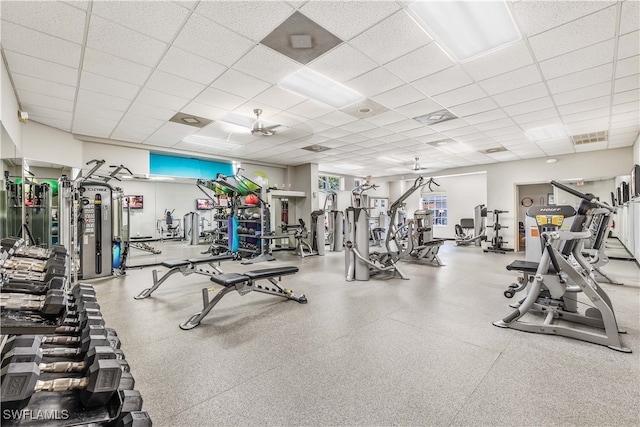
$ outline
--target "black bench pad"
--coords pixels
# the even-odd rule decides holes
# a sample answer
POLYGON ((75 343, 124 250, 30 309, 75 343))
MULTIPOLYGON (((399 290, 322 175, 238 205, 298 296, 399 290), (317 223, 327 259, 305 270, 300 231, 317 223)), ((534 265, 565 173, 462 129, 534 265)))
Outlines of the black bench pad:
POLYGON ((226 274, 213 275, 211 278, 212 281, 220 285, 227 287, 235 285, 239 283, 246 282, 250 279, 246 275, 238 273, 224 273, 226 274))
POLYGON ((196 264, 203 263, 207 263, 226 260, 233 259, 234 256, 231 254, 221 254, 223 255, 208 256, 210 257, 200 258, 193 258, 186 260, 190 263, 196 264))
MULTIPOLYGON (((506 269, 510 271, 516 270, 517 271, 521 271, 531 273, 536 273, 539 265, 539 263, 530 261, 515 260, 510 264, 506 266, 506 269)), ((550 264, 549 268, 548 273, 556 273, 555 269, 550 264)))
POLYGON ((163 261, 161 265, 168 268, 172 268, 186 266, 190 264, 191 264, 191 262, 187 260, 166 260, 168 261, 163 261))
POLYGON ((292 266, 285 266, 283 267, 279 267, 264 269, 249 271, 244 273, 244 275, 249 277, 252 280, 256 280, 273 277, 285 275, 294 274, 299 271, 298 267, 292 266))

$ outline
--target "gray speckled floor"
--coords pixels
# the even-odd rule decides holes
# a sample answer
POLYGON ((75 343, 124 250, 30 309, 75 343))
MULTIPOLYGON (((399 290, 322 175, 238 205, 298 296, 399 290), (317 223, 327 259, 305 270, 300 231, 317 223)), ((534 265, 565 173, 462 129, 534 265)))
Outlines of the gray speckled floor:
MULTIPOLYGON (((137 301, 132 297, 151 284, 151 268, 129 270, 126 276, 95 282, 101 308, 109 326, 116 328, 154 426, 197 426, 276 425, 351 426, 424 425, 453 426, 640 425, 640 271, 632 261, 613 261, 603 269, 622 281, 626 286, 603 285, 613 301, 620 326, 629 332, 621 338, 635 353, 626 355, 607 348, 562 337, 538 335, 494 327, 491 323, 512 311, 502 293, 515 276, 503 267, 519 255, 484 253, 476 247, 456 247, 448 241, 439 252, 445 266, 438 268, 407 263, 401 265, 411 280, 371 280, 367 282, 344 281, 344 252, 302 259, 289 252, 276 252, 277 261, 254 265, 226 262, 221 265, 227 273, 286 265, 299 265, 300 273, 283 278, 284 285, 308 296, 307 305, 256 293, 227 295, 195 330, 183 331, 177 326, 201 309, 201 288, 212 285, 204 275, 174 275, 148 299, 137 301)), ((195 256, 201 248, 176 243, 166 248, 163 255, 176 259, 195 256)))

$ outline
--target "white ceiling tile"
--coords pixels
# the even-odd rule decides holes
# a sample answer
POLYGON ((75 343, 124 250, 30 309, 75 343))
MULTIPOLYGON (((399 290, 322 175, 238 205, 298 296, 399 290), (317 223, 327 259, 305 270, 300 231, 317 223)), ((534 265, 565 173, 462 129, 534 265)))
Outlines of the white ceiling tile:
POLYGON ((632 90, 630 91, 615 93, 613 97, 612 105, 615 105, 630 102, 635 102, 639 101, 640 97, 640 90, 632 90))
POLYGON ((63 130, 69 132, 71 131, 71 120, 60 120, 43 117, 36 116, 32 117, 30 115, 30 120, 52 127, 63 130))
POLYGON ((28 92, 18 91, 18 96, 22 103, 35 105, 41 107, 70 112, 73 111, 73 101, 63 99, 32 92, 28 92))
POLYGON ((134 113, 146 117, 154 118, 164 120, 168 120, 176 114, 177 110, 172 110, 151 105, 139 102, 140 101, 134 101, 129 108, 128 113, 134 113))
POLYGON ((632 126, 639 126, 640 124, 640 118, 636 115, 635 117, 629 120, 621 121, 612 121, 610 127, 610 129, 619 128, 624 128, 632 126))
POLYGON ((634 56, 621 60, 617 61, 615 75, 616 79, 640 73, 640 56, 634 56))
POLYGON ((332 33, 346 41, 379 22, 399 9, 400 7, 397 3, 384 1, 380 2, 356 1, 315 2, 309 1, 304 4, 300 10, 303 14, 332 33))
POLYGON ((199 130, 199 129, 192 126, 185 125, 172 122, 167 122, 154 133, 153 136, 166 137, 175 138, 176 142, 189 135, 190 135, 199 130))
POLYGON ((74 117, 73 130, 74 133, 83 133, 83 129, 93 129, 98 130, 101 132, 108 132, 107 135, 114 129, 117 124, 117 120, 104 119, 89 115, 85 115, 80 112, 77 112, 74 117))
POLYGON ((628 139, 617 141, 609 141, 608 147, 609 149, 625 147, 633 146, 634 144, 635 138, 633 139, 628 139))
POLYGON ((464 63, 463 68, 477 81, 482 80, 530 65, 534 62, 527 47, 523 41, 511 44, 503 48, 464 63))
POLYGON ((178 76, 203 84, 208 85, 225 71, 226 67, 213 61, 191 53, 172 45, 163 58, 158 66, 159 69, 178 76))
POLYGON ((78 90, 77 104, 85 104, 97 106, 119 111, 126 111, 132 101, 125 99, 116 97, 87 90, 82 88, 78 90))
POLYGON ((640 116, 637 111, 630 111, 632 112, 621 113, 617 114, 611 118, 611 122, 614 123, 626 122, 631 121, 635 121, 636 123, 640 120, 640 116))
POLYGON ((349 134, 341 137, 339 138, 346 143, 353 144, 361 142, 369 140, 368 139, 368 138, 358 134, 349 134))
POLYGON ((406 131, 401 132, 403 135, 409 138, 415 138, 428 135, 434 133, 435 131, 423 125, 420 126, 420 127, 406 131))
POLYGON ((604 64, 612 62, 614 55, 614 40, 607 40, 607 41, 587 47, 556 57, 543 61, 539 63, 545 79, 551 79, 580 71, 604 64))
POLYGON ((394 109, 395 111, 406 116, 407 117, 412 118, 420 116, 444 109, 441 105, 431 100, 431 99, 426 98, 394 109))
POLYGON ((616 7, 614 6, 589 15, 585 17, 529 38, 529 42, 537 60, 541 61, 583 48, 612 38, 615 34, 616 7))
POLYGON ((431 96, 439 94, 471 84, 473 82, 462 68, 458 65, 450 68, 420 79, 411 84, 426 95, 431 96))
POLYGON ((493 129, 497 129, 509 126, 514 126, 515 124, 511 118, 504 118, 498 120, 480 123, 473 125, 480 131, 488 131, 493 129))
POLYGON ((253 98, 254 101, 277 108, 281 110, 285 110, 306 100, 304 97, 282 89, 276 86, 272 86, 267 89, 253 98))
POLYGON ((178 111, 188 103, 190 99, 183 98, 144 87, 140 92, 136 100, 136 101, 153 106, 160 105, 164 108, 171 109, 178 111))
POLYGON ((397 113, 394 111, 387 111, 387 112, 365 119, 371 123, 377 124, 379 126, 385 126, 389 124, 394 123, 406 119, 406 117, 397 113))
POLYGON ((140 86, 135 85, 84 71, 81 76, 80 87, 91 91, 114 96, 121 98, 130 100, 134 98, 140 89, 140 86))
POLYGON ((612 107, 612 115, 614 115, 629 112, 638 110, 640 108, 640 104, 635 102, 630 102, 628 103, 616 105, 612 107))
POLYGON ((135 130, 139 132, 144 130, 150 134, 163 125, 167 121, 161 119, 153 118, 131 113, 130 112, 124 116, 120 122, 116 130, 120 129, 125 130, 135 130))
POLYGON ((548 109, 542 110, 514 116, 510 117, 514 120, 514 122, 520 125, 546 119, 559 119, 558 113, 555 108, 550 108, 548 109))
POLYGON ((341 126, 341 128, 349 132, 355 133, 367 131, 376 128, 377 126, 364 120, 358 120, 341 126))
POLYGON ((351 44, 358 49, 382 65, 418 48, 431 41, 431 39, 408 15, 405 11, 399 11, 375 26, 370 28, 356 37, 352 39, 351 44))
POLYGON ((150 77, 145 86, 145 88, 152 89, 161 92, 180 97, 184 99, 192 99, 205 89, 205 85, 173 75, 156 69, 150 77))
POLYGON ((546 82, 552 94, 556 94, 608 81, 611 81, 613 74, 613 63, 608 63, 603 65, 549 80, 546 82))
MULTIPOLYGON (((100 106, 83 103, 77 103, 75 111, 75 117, 87 118, 88 117, 107 120, 110 121, 119 121, 122 117, 125 112, 114 110, 100 106)), ((75 123, 79 123, 78 119, 75 123)))
POLYGON ((230 111, 235 109, 244 103, 247 99, 211 87, 204 90, 201 94, 196 97, 193 101, 221 109, 230 111))
POLYGON ((556 105, 563 105, 603 96, 611 95, 611 82, 604 82, 599 84, 583 88, 573 90, 554 95, 553 95, 556 105))
POLYGON ((489 137, 497 141, 496 138, 520 138, 523 132, 519 126, 505 126, 507 127, 502 127, 494 129, 487 130, 486 129, 484 133, 489 137))
POLYGON ((369 97, 382 93, 402 85, 404 82, 396 76, 388 71, 384 67, 379 67, 345 83, 349 87, 366 96, 369 97))
POLYGON ((478 132, 476 128, 472 126, 464 126, 462 127, 457 128, 441 131, 447 136, 453 138, 463 137, 463 136, 475 134, 478 132))
POLYGON ((409 104, 424 98, 424 95, 413 87, 409 85, 404 85, 399 87, 372 97, 373 100, 388 108, 394 108, 409 104))
POLYGON ((609 118, 600 118, 596 120, 587 120, 579 122, 567 123, 564 126, 565 130, 568 135, 578 135, 586 133, 597 132, 605 130, 609 128, 609 118))
POLYGON ((433 99, 437 102, 446 107, 449 107, 466 103, 478 99, 486 97, 486 95, 482 89, 476 84, 472 84, 434 96, 433 99))
POLYGON ((112 131, 113 127, 110 128, 105 126, 104 124, 96 124, 92 126, 80 124, 72 126, 72 133, 76 135, 82 135, 103 138, 108 138, 112 131))
POLYGON ((620 136, 625 134, 634 133, 636 136, 639 130, 640 132, 640 126, 635 125, 637 126, 633 126, 626 128, 620 128, 616 126, 611 128, 610 132, 610 136, 620 136))
POLYGON ((591 110, 598 108, 607 107, 610 105, 610 95, 607 95, 596 98, 590 99, 580 102, 574 102, 563 105, 558 106, 558 110, 560 114, 565 115, 569 114, 573 114, 591 110))
POLYGON ((9 72, 12 74, 17 73, 49 81, 63 84, 73 86, 77 84, 78 73, 77 69, 42 60, 14 52, 5 51, 9 72))
POLYGON ((122 128, 119 126, 110 134, 110 139, 131 142, 141 142, 145 140, 152 134, 154 130, 139 130, 122 128))
POLYGON ((87 38, 87 46, 115 56, 148 66, 155 66, 158 62, 167 47, 167 44, 151 37, 142 34, 101 18, 93 15, 87 38))
POLYGON ((493 95, 514 89, 526 86, 542 81, 542 78, 535 65, 531 65, 479 82, 478 83, 489 95, 493 95))
POLYGON ((330 113, 319 117, 315 120, 331 125, 336 126, 342 126, 346 124, 358 120, 353 116, 349 114, 339 111, 334 111, 330 113))
POLYGON ((621 59, 640 54, 640 31, 636 31, 619 37, 618 45, 617 58, 621 59))
POLYGON ((287 110, 296 115, 311 119, 315 119, 316 118, 327 114, 335 110, 335 108, 319 102, 309 99, 292 107, 287 110))
POLYGON ((610 113, 610 108, 608 107, 586 111, 575 114, 569 114, 561 115, 563 122, 567 124, 570 123, 578 122, 595 119, 608 118, 610 113))
POLYGON ((44 33, 76 43, 81 44, 83 40, 86 16, 86 13, 81 10, 61 2, 45 1, 34 2, 18 1, 6 1, 2 3, 2 20, 11 22, 44 33))
POLYGON ((577 19, 590 14, 604 8, 615 4, 615 2, 609 1, 585 1, 575 2, 563 1, 551 2, 521 1, 514 4, 514 10, 520 24, 520 28, 529 36, 534 35, 577 19))
POLYGON ((97 15, 128 28, 155 38, 165 42, 170 42, 182 24, 188 13, 186 9, 172 2, 166 1, 125 1, 115 2, 99 1, 92 4, 92 15, 97 15))
POLYGON ((505 107, 504 110, 507 114, 511 116, 518 115, 541 110, 554 107, 551 97, 545 97, 505 107))
POLYGON ((151 68, 146 66, 107 54, 90 48, 86 48, 83 63, 83 70, 92 72, 101 75, 138 85, 142 85, 148 78, 152 70, 151 68))
POLYGON ((454 119, 442 122, 431 125, 428 127, 439 132, 444 132, 449 130, 456 129, 468 126, 467 122, 461 119, 454 119))
POLYGON ((575 147, 575 151, 579 153, 580 152, 584 152, 602 150, 606 149, 608 144, 606 140, 601 142, 591 143, 587 144, 577 145, 575 147))
POLYGON ((545 83, 537 83, 532 85, 494 95, 493 98, 501 107, 504 107, 548 96, 548 92, 544 84, 545 83))
POLYGON ((640 29, 640 4, 636 1, 625 1, 622 5, 621 13, 620 26, 620 34, 624 34, 640 29))
POLYGON ((166 147, 171 147, 177 144, 180 139, 173 137, 159 136, 153 134, 143 141, 143 144, 151 146, 166 147))
POLYGON ((390 124, 385 126, 385 128, 394 132, 402 133, 404 135, 404 131, 409 131, 413 129, 425 127, 420 123, 415 120, 409 119, 404 120, 390 124))
POLYGON ((488 98, 483 98, 467 103, 455 106, 450 108, 450 111, 457 115, 459 117, 464 117, 496 109, 498 106, 492 99, 487 97, 488 98))
POLYGON ((455 64, 440 48, 436 43, 431 43, 386 64, 384 67, 407 82, 411 82, 423 77, 427 76, 455 65, 455 64))
POLYGON ((507 117, 507 114, 501 109, 497 109, 495 110, 489 111, 464 117, 464 120, 468 123, 472 125, 489 121, 501 119, 507 117))
POLYGON ((2 45, 4 50, 16 52, 59 64, 74 67, 78 67, 81 53, 81 45, 49 35, 21 26, 9 22, 3 21, 2 26, 2 45))
POLYGON ((263 45, 257 45, 246 55, 235 64, 233 68, 273 84, 277 84, 286 77, 303 68, 302 65, 275 51, 263 45))
POLYGON ((66 85, 28 76, 26 75, 16 73, 12 73, 12 78, 16 89, 22 91, 34 92, 54 97, 70 100, 74 100, 75 96, 75 86, 66 85))
POLYGON ((277 114, 271 117, 271 121, 281 124, 290 128, 296 128, 305 133, 309 134, 315 131, 328 128, 329 126, 316 121, 311 121, 306 118, 292 113, 287 111, 282 111, 277 114))
POLYGON ((36 117, 40 119, 49 119, 64 122, 70 123, 72 119, 72 111, 65 111, 57 110, 50 108, 42 107, 30 104, 25 103, 24 102, 22 106, 24 111, 28 112, 30 121, 36 117))
POLYGON ((235 2, 211 1, 206 1, 198 3, 195 13, 210 19, 224 26, 257 42, 264 38, 293 12, 293 8, 284 2, 244 1, 240 5, 235 2))
POLYGON ((204 57, 224 65, 229 66, 233 64, 250 50, 255 44, 251 40, 229 30, 210 20, 195 14, 189 18, 187 23, 182 29, 174 42, 174 45, 190 52, 204 57))
POLYGON ((339 128, 333 127, 320 132, 319 136, 325 137, 331 139, 337 139, 345 136, 350 135, 350 133, 344 130, 339 128))
POLYGON ((344 43, 329 51, 307 65, 311 69, 332 79, 342 83, 372 70, 377 67, 376 63, 366 56, 348 44, 344 43))

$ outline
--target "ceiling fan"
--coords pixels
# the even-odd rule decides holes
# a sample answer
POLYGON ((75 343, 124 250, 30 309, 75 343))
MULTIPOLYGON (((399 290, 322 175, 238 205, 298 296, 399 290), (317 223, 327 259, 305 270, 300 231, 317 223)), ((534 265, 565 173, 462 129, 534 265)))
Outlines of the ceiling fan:
POLYGON ((260 120, 260 116, 262 113, 262 109, 254 109, 253 111, 256 116, 256 120, 253 124, 251 130, 251 134, 255 135, 266 136, 271 136, 275 134, 275 128, 279 127, 279 125, 272 126, 266 127, 263 124, 260 120))

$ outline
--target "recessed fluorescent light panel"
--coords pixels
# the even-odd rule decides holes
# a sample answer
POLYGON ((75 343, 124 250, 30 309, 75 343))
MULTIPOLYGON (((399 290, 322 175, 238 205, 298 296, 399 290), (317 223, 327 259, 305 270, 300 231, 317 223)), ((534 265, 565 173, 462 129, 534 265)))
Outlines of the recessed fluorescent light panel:
POLYGON ((563 126, 560 124, 555 124, 546 126, 534 128, 526 130, 526 134, 529 139, 534 142, 561 138, 566 136, 563 126))
POLYGON ((353 103, 364 99, 364 96, 353 90, 323 75, 305 68, 282 80, 278 85, 291 91, 308 97, 332 106, 336 108, 342 108, 353 103))
POLYGON ((408 6, 418 19, 419 23, 439 42, 440 46, 452 54, 460 61, 468 60, 520 39, 521 37, 505 1, 416 1, 408 6))

